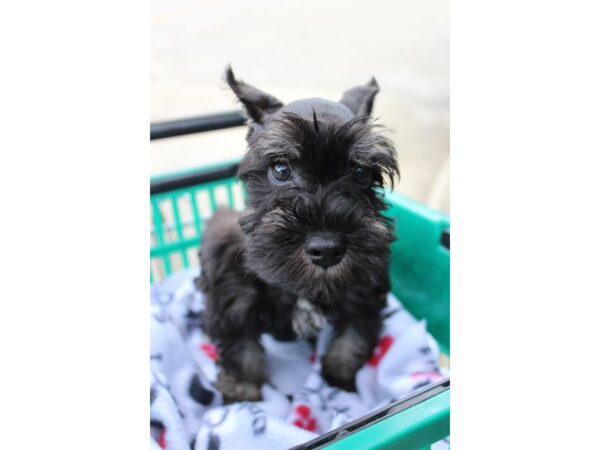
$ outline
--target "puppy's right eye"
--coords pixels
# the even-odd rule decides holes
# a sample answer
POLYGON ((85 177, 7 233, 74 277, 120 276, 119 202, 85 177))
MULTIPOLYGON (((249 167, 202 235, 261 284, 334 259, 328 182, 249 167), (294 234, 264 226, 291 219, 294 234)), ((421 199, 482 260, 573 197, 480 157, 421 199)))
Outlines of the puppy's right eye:
POLYGON ((285 163, 281 162, 277 162, 272 165, 269 170, 269 175, 272 182, 279 185, 285 184, 290 181, 292 173, 290 167, 285 163))

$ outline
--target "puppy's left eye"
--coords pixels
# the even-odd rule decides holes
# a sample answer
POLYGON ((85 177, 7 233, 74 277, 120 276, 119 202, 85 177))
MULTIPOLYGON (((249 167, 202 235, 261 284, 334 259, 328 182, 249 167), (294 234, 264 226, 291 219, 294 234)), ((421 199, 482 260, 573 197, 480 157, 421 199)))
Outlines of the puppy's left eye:
POLYGON ((270 167, 269 172, 270 177, 272 182, 279 185, 288 183, 291 178, 291 173, 292 175, 291 168, 285 163, 281 162, 277 162, 270 167))
POLYGON ((370 174, 368 170, 363 167, 357 167, 354 171, 353 176, 353 180, 359 184, 364 185, 370 184, 371 180, 370 174))

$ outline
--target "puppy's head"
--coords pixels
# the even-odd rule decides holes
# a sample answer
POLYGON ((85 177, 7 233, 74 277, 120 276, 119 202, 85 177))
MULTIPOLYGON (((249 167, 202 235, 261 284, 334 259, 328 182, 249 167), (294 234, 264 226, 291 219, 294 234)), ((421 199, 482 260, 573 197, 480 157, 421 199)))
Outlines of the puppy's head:
POLYGON ((229 68, 225 78, 245 109, 249 119, 248 150, 240 165, 239 176, 245 185, 247 195, 246 206, 240 225, 248 237, 246 249, 249 268, 266 282, 313 301, 330 303, 343 298, 345 289, 354 288, 387 290, 388 245, 394 239, 390 225, 380 213, 384 206, 381 189, 386 179, 392 182, 398 171, 395 151, 392 144, 371 121, 370 116, 374 98, 379 89, 374 78, 367 84, 346 91, 339 102, 317 99, 298 100, 285 105, 274 97, 236 79, 229 68))

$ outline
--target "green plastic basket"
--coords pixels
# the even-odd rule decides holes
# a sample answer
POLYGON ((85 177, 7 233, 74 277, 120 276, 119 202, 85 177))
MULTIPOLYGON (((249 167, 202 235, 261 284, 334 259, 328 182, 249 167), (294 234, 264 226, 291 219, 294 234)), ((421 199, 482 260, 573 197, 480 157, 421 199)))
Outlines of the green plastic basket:
MULTIPOLYGON (((391 207, 384 213, 395 220, 397 239, 392 245, 390 273, 393 292, 416 318, 426 319, 428 330, 437 341, 443 353, 450 355, 449 276, 450 265, 449 244, 444 245, 445 233, 449 233, 449 217, 397 193, 386 191, 386 199, 391 207)), ((218 207, 243 208, 244 192, 234 177, 236 161, 151 178, 152 186, 163 185, 160 189, 151 189, 151 281, 157 281, 175 271, 198 264, 197 252, 200 245, 203 224, 218 207)), ((429 394, 414 398, 409 406, 391 408, 383 417, 373 415, 373 420, 355 430, 340 432, 334 441, 318 447, 337 450, 384 449, 415 450, 429 448, 432 444, 449 435, 450 410, 448 381, 446 388, 429 390, 429 394)))

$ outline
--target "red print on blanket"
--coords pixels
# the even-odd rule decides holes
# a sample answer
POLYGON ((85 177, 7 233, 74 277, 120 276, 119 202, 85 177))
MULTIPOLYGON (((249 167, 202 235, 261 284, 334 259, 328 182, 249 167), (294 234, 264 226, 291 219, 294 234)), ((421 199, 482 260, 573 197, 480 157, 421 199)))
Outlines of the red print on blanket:
POLYGON ((307 405, 301 404, 294 408, 294 411, 297 417, 293 422, 293 424, 300 428, 310 431, 316 431, 317 423, 315 419, 311 414, 311 409, 307 405))
POLYGON ((199 345, 200 349, 212 360, 214 361, 217 359, 218 355, 216 348, 213 344, 207 343, 203 343, 199 345))
POLYGON ((158 445, 159 445, 161 449, 166 449, 166 429, 163 428, 160 433, 159 437, 158 438, 158 445))
POLYGON ((439 380, 443 377, 440 373, 436 372, 415 372, 411 374, 410 375, 411 379, 416 382, 419 382, 427 380, 430 382, 434 382, 439 380))
POLYGON ((377 367, 381 360, 385 355, 393 343, 394 341, 393 337, 388 335, 384 335, 380 340, 377 346, 374 350, 370 360, 368 361, 368 365, 373 367, 377 367))

